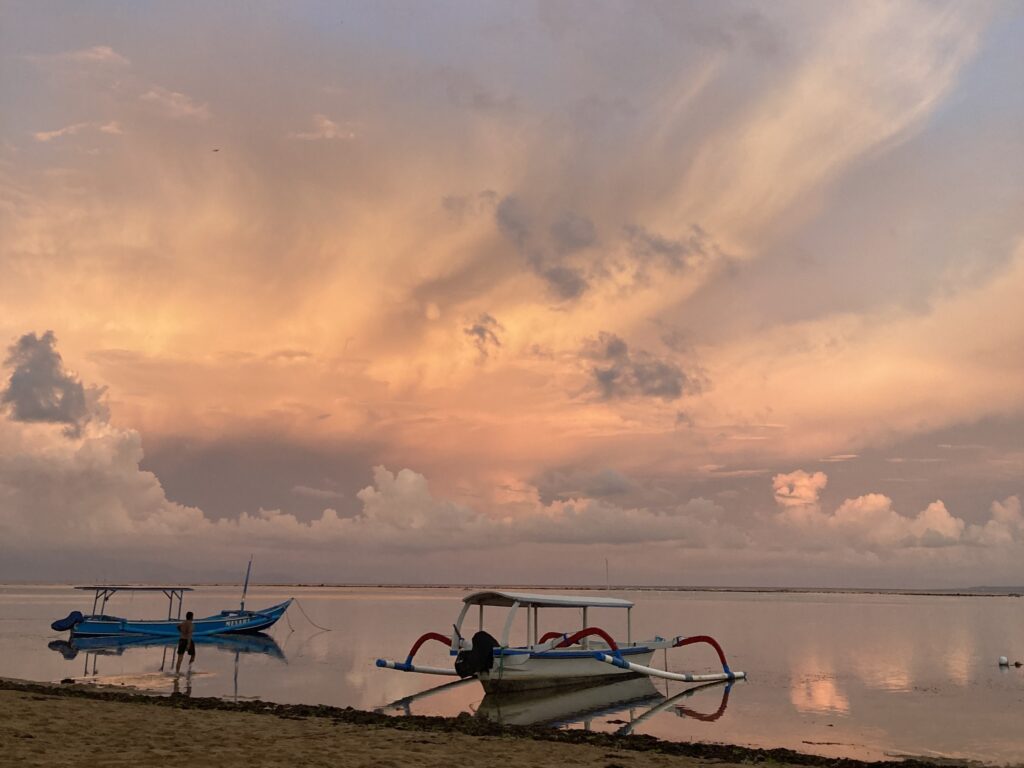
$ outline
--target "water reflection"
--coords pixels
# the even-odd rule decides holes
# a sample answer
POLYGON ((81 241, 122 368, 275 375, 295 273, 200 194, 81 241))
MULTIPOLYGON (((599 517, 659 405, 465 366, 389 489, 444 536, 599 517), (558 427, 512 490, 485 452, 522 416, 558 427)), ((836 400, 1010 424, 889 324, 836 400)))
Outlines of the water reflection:
MULTIPOLYGON (((122 656, 128 649, 159 647, 166 649, 177 646, 177 638, 150 636, 114 636, 110 637, 73 637, 68 640, 55 640, 48 643, 49 648, 62 654, 65 659, 72 660, 81 652, 89 656, 122 656)), ((287 661, 282 649, 271 636, 261 633, 231 635, 212 635, 195 637, 194 641, 197 647, 211 647, 228 653, 261 654, 267 655, 282 661, 287 661)))
MULTIPOLYGON (((540 725, 559 728, 579 725, 587 731, 598 725, 605 731, 608 724, 620 726, 616 732, 623 734, 631 733, 640 724, 660 713, 670 710, 679 717, 705 722, 713 722, 721 718, 727 709, 732 683, 718 682, 695 686, 669 697, 658 690, 649 677, 639 677, 597 686, 486 695, 475 707, 469 706, 476 716, 504 725, 540 725), (709 712, 684 705, 683 701, 700 692, 718 689, 723 690, 717 709, 709 712), (604 719, 616 715, 618 719, 604 719)), ((429 699, 475 683, 475 677, 443 684, 397 700, 374 711, 384 714, 406 716, 417 714, 415 705, 429 699)))
MULTIPOLYGON (((183 676, 172 672, 177 642, 176 638, 148 636, 115 636, 111 637, 75 637, 51 641, 47 644, 48 648, 60 654, 68 661, 74 660, 81 654, 84 660, 82 677, 75 681, 82 682, 122 685, 154 691, 168 690, 175 695, 192 696, 193 677, 204 677, 213 674, 208 672, 193 672, 190 664, 183 676), (119 657, 129 652, 154 648, 161 648, 161 662, 157 672, 128 675, 102 675, 100 668, 100 657, 119 657)), ((266 656, 287 664, 287 659, 282 649, 272 637, 262 633, 249 634, 200 636, 193 639, 198 649, 206 648, 233 655, 233 697, 237 702, 240 659, 244 654, 266 656)))
POLYGON ((571 690, 559 689, 543 691, 484 695, 475 715, 503 724, 520 725, 544 724, 556 727, 579 723, 588 731, 596 718, 628 711, 632 715, 635 708, 664 698, 647 676, 608 684, 571 690))
POLYGON ((847 714, 850 710, 849 698, 840 688, 830 664, 824 662, 815 657, 809 657, 794 665, 789 692, 790 701, 797 711, 805 713, 834 713, 847 714))

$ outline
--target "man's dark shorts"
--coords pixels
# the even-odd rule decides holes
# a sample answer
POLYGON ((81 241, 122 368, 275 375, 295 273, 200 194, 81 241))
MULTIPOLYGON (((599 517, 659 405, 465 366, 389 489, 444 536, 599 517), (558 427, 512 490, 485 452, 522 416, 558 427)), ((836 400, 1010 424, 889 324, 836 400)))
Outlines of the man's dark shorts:
POLYGON ((177 648, 177 655, 184 655, 187 651, 192 658, 195 658, 196 654, 196 650, 194 641, 187 641, 184 639, 180 639, 177 648))

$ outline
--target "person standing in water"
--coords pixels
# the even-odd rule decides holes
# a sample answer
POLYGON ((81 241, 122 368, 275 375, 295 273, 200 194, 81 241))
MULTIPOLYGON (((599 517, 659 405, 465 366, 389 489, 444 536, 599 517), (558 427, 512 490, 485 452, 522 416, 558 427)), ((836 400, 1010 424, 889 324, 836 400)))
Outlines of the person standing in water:
POLYGON ((177 626, 179 634, 179 639, 177 649, 177 657, 175 673, 180 675, 180 669, 186 650, 190 655, 189 666, 195 661, 196 651, 194 640, 194 633, 193 612, 188 611, 185 620, 177 626))

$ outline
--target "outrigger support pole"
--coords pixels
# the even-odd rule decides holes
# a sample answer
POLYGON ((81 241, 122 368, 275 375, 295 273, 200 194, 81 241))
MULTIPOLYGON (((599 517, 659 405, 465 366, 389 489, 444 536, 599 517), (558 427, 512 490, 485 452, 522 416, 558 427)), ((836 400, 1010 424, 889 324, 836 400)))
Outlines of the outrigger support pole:
POLYGON ((729 681, 746 678, 746 674, 742 672, 727 672, 707 674, 696 674, 674 673, 633 663, 604 653, 596 652, 593 657, 598 660, 623 669, 654 677, 683 682, 696 682, 700 683, 709 682, 729 681))

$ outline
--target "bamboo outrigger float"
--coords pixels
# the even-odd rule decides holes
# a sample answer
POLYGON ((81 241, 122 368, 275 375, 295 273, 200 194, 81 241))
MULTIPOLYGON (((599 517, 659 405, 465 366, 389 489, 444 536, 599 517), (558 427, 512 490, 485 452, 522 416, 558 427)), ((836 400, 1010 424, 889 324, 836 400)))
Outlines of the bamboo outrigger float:
POLYGON ((428 631, 413 644, 405 661, 376 660, 376 666, 408 672, 465 677, 476 675, 487 693, 531 690, 564 686, 582 686, 614 681, 642 675, 684 682, 708 682, 731 681, 745 677, 745 673, 732 671, 719 644, 709 636, 662 638, 634 642, 632 638, 631 601, 614 598, 565 595, 546 595, 501 591, 481 591, 466 596, 450 636, 428 631), (718 656, 723 671, 711 673, 674 673, 649 666, 655 651, 694 644, 711 644, 718 656), (541 608, 572 608, 582 610, 582 628, 574 632, 549 631, 539 635, 539 612, 541 608), (589 624, 589 610, 599 608, 625 609, 627 629, 625 642, 617 641, 602 628, 589 624), (449 646, 449 655, 455 658, 454 669, 414 664, 414 659, 420 648, 430 640, 449 646), (500 641, 483 631, 484 607, 509 607, 500 641), (511 636, 515 617, 522 607, 527 611, 527 643, 513 646, 511 636), (462 628, 470 609, 478 607, 478 630, 469 642, 463 637, 462 628))

